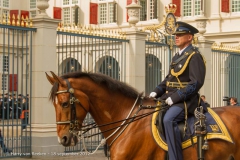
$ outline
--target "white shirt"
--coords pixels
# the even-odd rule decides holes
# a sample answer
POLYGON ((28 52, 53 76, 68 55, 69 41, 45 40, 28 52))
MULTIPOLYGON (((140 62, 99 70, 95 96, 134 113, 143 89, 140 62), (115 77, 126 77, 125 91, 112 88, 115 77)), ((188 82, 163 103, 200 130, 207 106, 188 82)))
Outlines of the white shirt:
POLYGON ((179 53, 179 57, 182 53, 188 46, 186 46, 186 47, 179 51, 178 55, 179 53))

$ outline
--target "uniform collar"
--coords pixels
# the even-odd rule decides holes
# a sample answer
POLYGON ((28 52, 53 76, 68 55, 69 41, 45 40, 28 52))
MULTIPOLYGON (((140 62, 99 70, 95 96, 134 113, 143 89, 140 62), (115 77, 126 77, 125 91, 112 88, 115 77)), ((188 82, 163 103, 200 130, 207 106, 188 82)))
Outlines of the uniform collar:
POLYGON ((179 51, 179 55, 181 55, 183 53, 188 51, 192 48, 192 44, 189 44, 188 46, 183 49, 179 51))

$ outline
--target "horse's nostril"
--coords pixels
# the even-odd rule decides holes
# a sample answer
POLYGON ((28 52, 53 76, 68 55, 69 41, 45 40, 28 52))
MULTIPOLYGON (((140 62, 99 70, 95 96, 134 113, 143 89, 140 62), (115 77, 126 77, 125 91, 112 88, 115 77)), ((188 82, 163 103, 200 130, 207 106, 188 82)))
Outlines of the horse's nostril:
POLYGON ((67 136, 63 136, 61 140, 61 142, 62 144, 66 144, 67 142, 67 136))

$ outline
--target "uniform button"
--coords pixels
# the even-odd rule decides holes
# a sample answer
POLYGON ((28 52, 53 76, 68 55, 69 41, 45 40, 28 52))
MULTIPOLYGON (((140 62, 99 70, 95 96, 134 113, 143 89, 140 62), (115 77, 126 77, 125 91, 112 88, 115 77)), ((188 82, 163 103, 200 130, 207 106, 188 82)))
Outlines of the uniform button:
POLYGON ((168 93, 168 91, 165 92, 168 93))

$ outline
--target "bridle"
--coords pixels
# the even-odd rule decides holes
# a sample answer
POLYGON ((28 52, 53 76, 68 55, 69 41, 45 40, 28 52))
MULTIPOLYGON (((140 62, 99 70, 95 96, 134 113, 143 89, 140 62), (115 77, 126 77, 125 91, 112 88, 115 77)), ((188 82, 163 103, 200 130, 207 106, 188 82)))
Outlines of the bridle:
POLYGON ((56 124, 59 125, 69 124, 70 125, 69 130, 70 133, 74 133, 80 130, 79 125, 79 121, 77 120, 76 111, 76 103, 78 103, 83 109, 86 113, 88 113, 87 109, 83 106, 79 100, 75 98, 74 94, 74 90, 71 86, 68 80, 69 79, 65 79, 65 80, 67 84, 68 89, 66 90, 58 91, 55 93, 56 95, 64 93, 70 93, 70 95, 69 104, 67 106, 68 108, 70 103, 71 110, 70 113, 70 120, 68 121, 57 121, 56 124))

